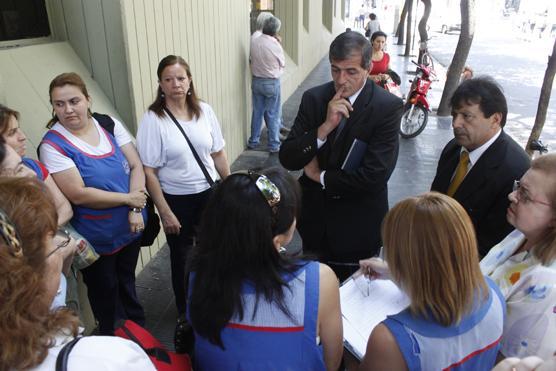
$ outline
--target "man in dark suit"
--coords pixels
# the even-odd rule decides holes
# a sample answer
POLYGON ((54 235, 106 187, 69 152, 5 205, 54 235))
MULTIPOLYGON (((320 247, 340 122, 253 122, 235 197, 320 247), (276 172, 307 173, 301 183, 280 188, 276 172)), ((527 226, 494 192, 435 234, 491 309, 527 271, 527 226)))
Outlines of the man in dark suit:
POLYGON ((329 263, 341 280, 357 269, 357 260, 375 254, 380 246, 380 225, 388 209, 387 182, 396 164, 398 153, 398 132, 402 109, 402 101, 367 79, 371 68, 371 45, 364 36, 356 32, 347 31, 339 35, 330 45, 329 56, 333 81, 306 91, 303 96, 295 122, 288 137, 281 147, 279 155, 282 165, 289 170, 303 169, 304 173, 299 180, 303 191, 302 206, 298 228, 303 241, 304 252, 316 254, 322 262, 329 263), (355 145, 361 147, 360 156, 351 155, 351 169, 341 170, 355 139, 361 142, 355 145))
POLYGON ((519 180, 529 167, 530 160, 524 150, 508 135, 503 130, 508 112, 506 100, 498 84, 492 78, 482 77, 463 81, 451 97, 454 138, 444 148, 438 163, 437 172, 430 190, 445 193, 454 198, 465 208, 472 220, 476 230, 480 255, 485 256, 490 249, 504 238, 514 228, 506 221, 506 214, 509 204, 508 195, 512 190, 514 180, 519 180))

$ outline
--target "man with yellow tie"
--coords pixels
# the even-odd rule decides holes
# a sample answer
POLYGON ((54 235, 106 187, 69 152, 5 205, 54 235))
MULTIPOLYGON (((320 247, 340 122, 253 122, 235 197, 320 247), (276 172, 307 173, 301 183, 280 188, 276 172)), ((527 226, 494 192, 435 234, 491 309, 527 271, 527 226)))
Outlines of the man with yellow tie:
POLYGON ((529 158, 523 149, 503 130, 506 120, 508 110, 505 97, 500 87, 491 77, 480 77, 467 80, 461 83, 454 93, 451 99, 454 138, 445 146, 439 160, 436 175, 430 190, 444 193, 454 198, 466 209, 474 224, 477 234, 480 255, 484 256, 492 247, 503 239, 513 228, 506 220, 506 212, 509 205, 508 195, 512 190, 513 180, 519 180, 529 167, 529 158))

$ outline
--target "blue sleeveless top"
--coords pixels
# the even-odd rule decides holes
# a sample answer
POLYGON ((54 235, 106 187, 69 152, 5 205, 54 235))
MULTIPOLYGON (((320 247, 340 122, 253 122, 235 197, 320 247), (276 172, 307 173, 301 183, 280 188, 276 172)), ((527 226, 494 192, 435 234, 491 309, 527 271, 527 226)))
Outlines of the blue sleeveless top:
POLYGON ((322 346, 316 344, 319 294, 319 262, 308 262, 292 274, 284 275, 284 279, 289 283, 289 288, 284 288, 284 304, 290 311, 291 318, 282 312, 275 303, 269 302, 261 296, 257 302, 253 284, 245 282, 242 291, 244 313, 243 320, 234 315, 226 327, 222 331, 221 336, 225 350, 195 333, 195 370, 240 370, 245 371, 276 370, 325 370, 322 346))
POLYGON ((391 332, 395 338, 406 362, 409 370, 467 370, 472 371, 489 370, 493 368, 500 345, 505 314, 505 300, 495 283, 489 278, 485 277, 490 290, 488 299, 478 305, 474 311, 465 317, 457 324, 449 327, 445 327, 433 321, 414 317, 408 309, 387 318, 383 323, 391 332))
MULTIPOLYGON (((57 131, 49 130, 42 139, 41 143, 47 143, 74 162, 83 180, 86 187, 92 187, 110 192, 129 193, 130 167, 125 157, 117 145, 113 136, 101 127, 101 135, 106 135, 112 147, 111 151, 103 155, 92 155, 82 151, 70 142, 67 138, 57 131)), ((79 233, 85 237, 99 254, 104 255, 112 254, 139 238, 141 234, 131 232, 128 217, 129 207, 125 205, 102 209, 95 209, 72 204, 73 210, 73 217, 70 223, 79 233)), ((145 224, 148 222, 145 208, 142 213, 145 224)))
POLYGON ((45 181, 49 174, 46 168, 38 161, 28 157, 22 157, 22 161, 24 165, 32 170, 36 173, 38 179, 42 181, 45 181))

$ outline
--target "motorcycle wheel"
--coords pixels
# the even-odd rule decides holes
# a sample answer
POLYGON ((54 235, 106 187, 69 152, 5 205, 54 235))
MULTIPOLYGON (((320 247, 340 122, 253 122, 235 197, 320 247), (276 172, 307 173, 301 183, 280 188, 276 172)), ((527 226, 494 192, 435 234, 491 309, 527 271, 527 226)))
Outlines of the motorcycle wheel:
POLYGON ((421 133, 424 129, 426 125, 428 118, 428 110, 420 105, 414 105, 412 111, 412 105, 408 105, 405 109, 405 111, 402 117, 400 127, 400 134, 403 138, 407 139, 415 137, 421 133))

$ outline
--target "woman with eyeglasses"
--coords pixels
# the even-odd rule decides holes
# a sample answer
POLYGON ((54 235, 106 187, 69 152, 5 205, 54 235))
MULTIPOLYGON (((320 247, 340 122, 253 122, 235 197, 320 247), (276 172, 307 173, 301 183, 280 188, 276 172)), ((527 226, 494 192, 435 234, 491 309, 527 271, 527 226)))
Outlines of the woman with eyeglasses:
MULTIPOLYGON (((63 307, 52 311, 51 304, 58 289, 64 251, 75 248, 65 234, 57 232, 57 217, 55 208, 43 184, 32 178, 0 177, 0 278, 0 370, 55 370, 58 352, 78 335, 78 319, 73 312, 63 307)), ((149 358, 135 343, 118 337, 89 336, 79 340, 69 354, 67 369, 84 371, 95 370, 155 370, 149 358)))
MULTIPOLYGON (((27 139, 19 124, 19 112, 0 104, 0 137, 15 151, 12 151, 21 157, 20 162, 27 168, 21 167, 17 168, 18 173, 14 173, 15 167, 1 167, 0 173, 18 175, 18 174, 31 175, 27 170, 28 169, 33 171, 38 179, 44 181, 52 198, 55 203, 58 215, 58 225, 63 225, 71 219, 73 212, 70 203, 60 190, 50 174, 43 164, 38 161, 25 156, 27 139)), ((14 157, 12 152, 10 157, 14 157)))
POLYGON ((218 186, 209 200, 201 223, 200 244, 192 250, 189 305, 188 315, 195 332, 194 369, 199 370, 338 370, 342 353, 342 330, 338 281, 332 270, 327 265, 297 259, 286 254, 284 248, 290 241, 294 232, 300 199, 298 184, 288 173, 275 169, 263 173, 232 174, 218 186))
POLYGON ((373 329, 367 343, 367 348, 359 370, 444 370, 455 369, 464 371, 489 370, 494 366, 502 333, 505 308, 502 295, 492 280, 485 278, 480 270, 476 237, 472 222, 464 209, 456 200, 440 193, 431 192, 401 201, 390 210, 383 221, 382 232, 384 259, 374 258, 361 262, 363 272, 377 278, 390 279, 407 294, 410 301, 409 307, 394 315, 389 316, 373 329))
POLYGON ((49 129, 42 139, 39 149, 41 159, 64 194, 72 204, 74 213, 71 224, 93 247, 101 257, 92 264, 81 270, 92 310, 97 320, 100 334, 113 335, 115 321, 119 319, 130 319, 141 325, 145 322, 143 309, 137 297, 135 283, 135 271, 140 250, 141 237, 146 221, 146 201, 145 178, 142 165, 130 135, 119 121, 106 115, 102 115, 104 124, 108 122, 113 125, 111 131, 99 122, 101 115, 92 115, 91 108, 92 100, 81 77, 75 73, 64 73, 55 77, 50 83, 49 96, 54 115, 47 125, 49 129))
MULTIPOLYGON (((11 146, 4 142, 4 138, 0 135, 0 176, 9 177, 13 177, 36 178, 44 183, 53 202, 56 204, 55 198, 52 198, 51 189, 48 184, 43 178, 39 178, 35 172, 25 164, 24 160, 19 155, 11 146)), ((59 288, 56 296, 51 306, 55 308, 66 305, 67 283, 66 277, 69 273, 70 266, 77 249, 69 248, 62 251, 64 262, 62 272, 59 281, 59 288)), ((66 241, 68 245, 70 241, 70 237, 64 227, 60 227, 59 232, 56 236, 57 241, 61 238, 66 241)), ((59 216, 57 221, 60 222, 59 216)))
POLYGON ((507 211, 507 219, 516 229, 497 245, 493 247, 480 263, 482 271, 493 279, 500 288, 505 298, 507 307, 507 316, 504 326, 504 333, 500 353, 506 357, 517 357, 538 356, 547 360, 556 350, 556 154, 552 153, 539 157, 531 162, 531 167, 520 180, 515 182, 513 192, 509 194, 510 205, 507 211))

